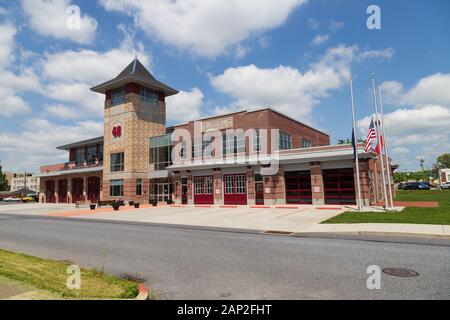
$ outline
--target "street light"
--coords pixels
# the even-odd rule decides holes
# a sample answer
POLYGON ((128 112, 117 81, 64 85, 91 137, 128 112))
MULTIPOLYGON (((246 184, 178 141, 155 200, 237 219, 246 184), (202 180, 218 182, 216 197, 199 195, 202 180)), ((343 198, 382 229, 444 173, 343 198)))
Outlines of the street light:
POLYGON ((424 166, 424 162, 426 161, 422 158, 421 160, 420 158, 420 166, 422 170, 422 180, 425 181, 424 166))

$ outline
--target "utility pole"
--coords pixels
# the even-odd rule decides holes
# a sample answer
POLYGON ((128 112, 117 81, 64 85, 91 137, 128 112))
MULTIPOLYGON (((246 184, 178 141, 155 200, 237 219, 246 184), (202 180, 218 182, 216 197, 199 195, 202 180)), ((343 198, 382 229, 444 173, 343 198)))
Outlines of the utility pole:
POLYGON ((425 160, 423 159, 424 158, 420 159, 420 165, 422 172, 422 180, 425 181, 424 165, 425 160))

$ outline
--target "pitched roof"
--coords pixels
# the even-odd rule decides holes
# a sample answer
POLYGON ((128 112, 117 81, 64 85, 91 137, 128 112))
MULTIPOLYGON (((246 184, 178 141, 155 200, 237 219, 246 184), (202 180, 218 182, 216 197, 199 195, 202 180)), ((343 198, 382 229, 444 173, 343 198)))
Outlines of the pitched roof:
POLYGON ((136 57, 118 76, 112 79, 101 84, 91 88, 92 91, 104 94, 108 90, 133 82, 164 92, 166 96, 170 96, 178 93, 178 91, 163 83, 156 79, 145 67, 136 57))

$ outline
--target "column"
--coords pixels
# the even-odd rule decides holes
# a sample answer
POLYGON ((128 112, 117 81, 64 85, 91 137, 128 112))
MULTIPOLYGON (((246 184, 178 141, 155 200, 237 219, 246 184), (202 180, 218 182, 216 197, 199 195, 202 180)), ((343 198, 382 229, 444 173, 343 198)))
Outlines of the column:
POLYGON ((280 167, 279 168, 277 173, 274 177, 275 193, 275 204, 286 204, 286 199, 285 182, 284 169, 280 167))
POLYGON ((68 200, 67 198, 68 203, 72 203, 73 201, 72 202, 73 197, 72 194, 73 193, 72 178, 68 177, 67 179, 68 187, 67 185, 68 192, 67 196, 68 200))
POLYGON ((55 180, 55 194, 54 192, 55 198, 55 203, 59 203, 59 180, 55 180))
POLYGON ((213 178, 213 182, 214 204, 217 205, 222 205, 224 204, 223 193, 222 173, 221 169, 214 169, 213 178))
POLYGON ((173 177, 173 182, 174 186, 173 195, 174 204, 179 205, 181 205, 182 201, 181 196, 181 176, 179 173, 175 173, 173 177))
POLYGON ((314 205, 324 205, 325 203, 324 191, 324 187, 322 171, 322 167, 320 162, 314 162, 310 164, 311 178, 312 201, 313 206, 314 205))
POLYGON ((192 175, 189 171, 188 173, 187 176, 187 186, 188 190, 187 191, 188 205, 192 205, 194 204, 193 193, 192 179, 192 175))
POLYGON ((88 178, 87 176, 83 176, 83 195, 84 201, 87 201, 88 199, 88 178))

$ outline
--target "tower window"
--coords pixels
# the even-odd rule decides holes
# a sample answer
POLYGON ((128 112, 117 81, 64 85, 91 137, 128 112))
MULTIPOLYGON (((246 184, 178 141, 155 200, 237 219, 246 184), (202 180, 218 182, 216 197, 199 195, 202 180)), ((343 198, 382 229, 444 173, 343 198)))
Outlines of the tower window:
POLYGON ((311 148, 312 146, 312 142, 310 140, 303 138, 302 141, 302 148, 311 148))
POLYGON ((158 95, 157 91, 143 87, 141 87, 140 91, 141 101, 147 103, 151 104, 156 105, 158 100, 158 95))
POLYGON ((117 153, 115 154, 111 154, 110 165, 110 172, 119 172, 124 171, 124 153, 117 153))
POLYGON ((124 193, 124 181, 123 179, 120 179, 116 180, 110 180, 110 196, 113 197, 123 197, 124 193))
POLYGON ((111 105, 114 106, 122 104, 126 103, 125 102, 125 91, 123 87, 121 88, 117 88, 112 90, 111 97, 111 105))
POLYGON ((282 132, 280 132, 279 137, 279 150, 285 150, 292 149, 292 136, 286 133, 282 132))

